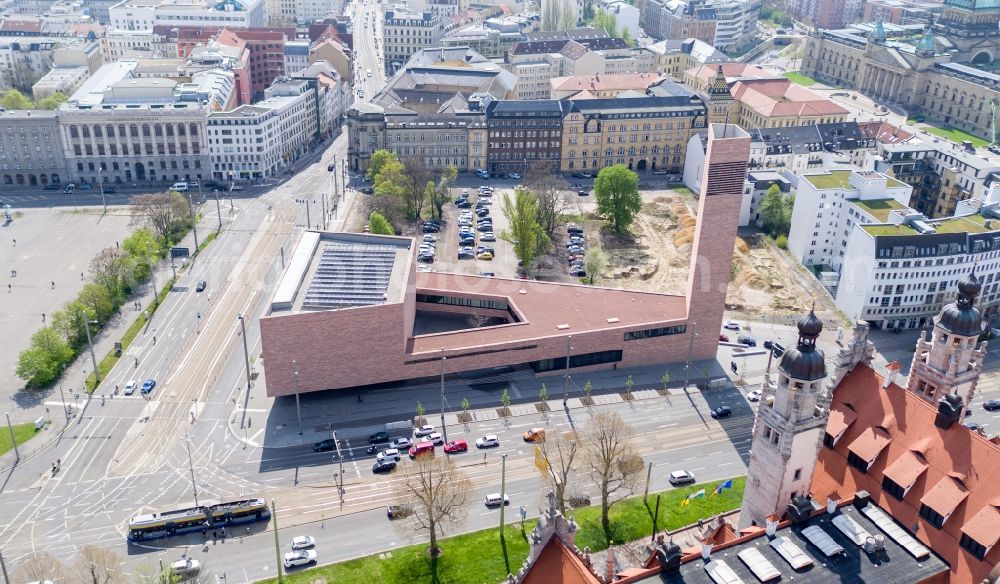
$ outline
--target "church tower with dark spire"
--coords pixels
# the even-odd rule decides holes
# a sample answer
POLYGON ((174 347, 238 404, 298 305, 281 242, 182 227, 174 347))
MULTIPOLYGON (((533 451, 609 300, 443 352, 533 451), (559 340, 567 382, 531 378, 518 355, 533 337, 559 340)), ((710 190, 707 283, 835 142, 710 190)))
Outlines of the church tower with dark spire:
POLYGON ((716 73, 712 81, 700 95, 705 102, 708 112, 708 123, 737 123, 736 104, 723 71, 723 64, 718 64, 716 73))
POLYGON ((815 465, 827 422, 830 394, 824 382, 827 375, 824 352, 815 346, 824 324, 812 311, 797 322, 799 336, 797 345, 787 350, 781 358, 776 383, 771 383, 769 376, 764 383, 753 430, 747 481, 740 517, 740 528, 752 525, 764 526, 766 516, 773 514, 782 515, 794 496, 809 496, 815 465))
POLYGON ((983 330, 981 314, 974 304, 983 286, 973 270, 958 282, 958 295, 955 302, 946 306, 934 320, 934 326, 929 340, 925 330, 918 340, 909 376, 908 389, 936 405, 942 396, 949 394, 958 394, 966 408, 974 396, 988 344, 977 340, 983 330))

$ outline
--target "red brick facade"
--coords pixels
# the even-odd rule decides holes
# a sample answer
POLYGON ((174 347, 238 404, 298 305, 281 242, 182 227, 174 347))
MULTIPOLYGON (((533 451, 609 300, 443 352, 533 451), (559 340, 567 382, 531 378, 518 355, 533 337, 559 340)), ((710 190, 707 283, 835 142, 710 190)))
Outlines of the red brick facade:
MULTIPOLYGON (((446 372, 450 373, 565 359, 569 335, 574 357, 621 350, 620 360, 574 366, 571 372, 686 361, 690 352, 693 361, 715 357, 727 289, 750 141, 749 136, 735 126, 713 125, 709 129, 710 137, 692 257, 688 296, 684 297, 580 286, 431 273, 415 273, 412 257, 407 266, 407 283, 401 297, 381 305, 325 311, 276 313, 261 319, 262 352, 269 396, 293 395, 297 369, 299 393, 437 376, 440 372, 442 348, 447 357, 446 372), (504 325, 412 337, 416 310, 499 316, 508 312, 494 308, 464 308, 455 304, 429 303, 428 296, 467 300, 488 300, 506 303, 516 322, 504 325), (691 327, 645 338, 629 339, 627 333, 688 325, 689 320, 697 323, 698 335, 691 344, 691 327)), ((563 373, 559 370, 539 373, 563 373)))

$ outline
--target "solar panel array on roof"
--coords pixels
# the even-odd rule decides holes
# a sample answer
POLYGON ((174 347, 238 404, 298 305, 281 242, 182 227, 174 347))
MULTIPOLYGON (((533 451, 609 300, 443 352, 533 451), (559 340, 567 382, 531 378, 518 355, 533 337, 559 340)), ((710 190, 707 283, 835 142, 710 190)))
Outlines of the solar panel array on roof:
POLYGON ((930 553, 926 547, 913 537, 902 527, 881 509, 869 503, 862 511, 874 524, 894 541, 906 550, 910 555, 919 560, 929 557, 930 553))
POLYGON ((780 578, 781 574, 769 560, 758 550, 754 548, 748 548, 739 552, 737 555, 747 566, 761 582, 767 582, 771 580, 780 578))
POLYGON ((809 542, 819 548, 826 557, 831 557, 835 555, 844 553, 844 548, 835 542, 831 536, 819 526, 815 525, 811 525, 803 529, 801 533, 807 538, 809 542))
POLYGON ((332 309, 383 304, 386 299, 386 294, 395 258, 396 248, 391 246, 373 245, 356 245, 340 243, 328 243, 322 250, 316 271, 307 289, 303 303, 304 309, 332 309))

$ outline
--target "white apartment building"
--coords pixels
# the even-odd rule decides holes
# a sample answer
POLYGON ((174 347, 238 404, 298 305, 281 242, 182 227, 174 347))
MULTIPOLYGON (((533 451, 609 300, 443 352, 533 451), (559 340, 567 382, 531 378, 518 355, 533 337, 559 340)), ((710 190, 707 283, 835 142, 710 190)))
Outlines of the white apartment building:
POLYGON ((342 10, 343 4, 343 0, 295 0, 294 4, 295 14, 295 22, 302 24, 307 24, 324 18, 331 14, 339 14, 342 10))
POLYGON ((430 11, 425 11, 418 13, 396 7, 385 9, 383 17, 383 25, 382 30, 385 61, 395 70, 403 66, 412 55, 422 49, 437 46, 442 35, 441 18, 430 11))
POLYGON ((267 9, 270 26, 280 27, 281 26, 293 26, 296 22, 297 0, 267 0, 267 9))
POLYGON ((229 27, 237 28, 264 27, 268 25, 268 13, 266 0, 223 0, 219 3, 208 0, 124 0, 108 10, 112 29, 135 31, 151 30, 158 25, 174 26, 229 27))
POLYGON ((762 2, 758 0, 714 0, 711 4, 714 9, 716 18, 715 46, 723 48, 734 48, 743 46, 751 40, 756 32, 757 23, 762 2))
POLYGON ((615 17, 615 25, 618 30, 627 30, 631 39, 638 39, 640 27, 640 12, 638 8, 626 2, 619 0, 603 0, 599 5, 601 9, 615 17))
POLYGON ((85 66, 92 72, 101 65, 103 59, 100 44, 75 37, 56 37, 32 35, 22 36, 0 37, 0 90, 18 87, 31 87, 56 66, 85 66))
POLYGON ((208 148, 211 156, 212 176, 217 179, 251 180, 274 176, 291 167, 299 156, 306 152, 317 136, 318 128, 317 106, 315 92, 305 81, 279 83, 265 91, 266 99, 253 105, 244 105, 230 111, 213 113, 208 116, 208 148))
POLYGON ((57 112, 68 175, 73 182, 134 184, 141 183, 163 183, 208 178, 209 162, 205 139, 205 122, 209 109, 202 101, 213 102, 201 91, 184 92, 187 85, 165 78, 136 78, 133 73, 138 61, 123 61, 101 67, 57 112))
POLYGON ((980 309, 986 319, 996 314, 1000 298, 1000 209, 997 203, 984 204, 980 199, 962 202, 955 217, 931 220, 908 208, 895 209, 876 222, 855 226, 848 241, 847 254, 849 261, 843 264, 835 297, 837 305, 849 318, 866 320, 877 328, 925 328, 945 304, 953 301, 956 282, 974 269, 983 286, 980 309))
POLYGON ((61 93, 68 96, 75 92, 91 74, 86 67, 55 67, 32 86, 32 94, 35 100, 40 100, 55 93, 61 93))
MULTIPOLYGON (((102 48, 105 62, 112 62, 123 59, 149 58, 155 55, 152 29, 146 30, 108 30, 102 40, 102 48)), ((174 57, 177 55, 156 55, 160 57, 174 57)))
POLYGON ((306 40, 297 41, 285 41, 284 46, 284 73, 287 77, 295 74, 309 66, 310 42, 306 40))
POLYGON ((881 173, 848 167, 785 175, 797 190, 788 240, 788 251, 802 264, 820 271, 825 285, 833 285, 847 254, 848 239, 857 224, 885 222, 890 211, 907 207, 913 188, 881 173))

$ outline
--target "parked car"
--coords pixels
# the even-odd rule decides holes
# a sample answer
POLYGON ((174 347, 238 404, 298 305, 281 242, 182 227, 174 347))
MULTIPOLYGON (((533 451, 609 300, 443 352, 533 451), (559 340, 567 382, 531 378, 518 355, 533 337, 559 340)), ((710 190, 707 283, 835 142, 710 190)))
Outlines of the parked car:
POLYGON ((747 395, 747 400, 751 402, 758 402, 761 397, 762 393, 759 389, 751 391, 747 395))
POLYGON ((422 253, 417 256, 417 261, 423 263, 434 263, 434 255, 432 254, 422 253))
POLYGON ((433 432, 425 437, 426 439, 434 445, 439 446, 444 444, 444 440, 442 434, 438 432, 433 432))
POLYGON ((376 459, 378 461, 383 461, 385 460, 396 461, 398 462, 401 458, 400 450, 397 448, 387 448, 377 453, 376 459))
POLYGON ((468 451, 468 446, 467 441, 463 440, 454 440, 444 445, 444 452, 449 454, 454 453, 459 453, 468 451))
POLYGON ((721 405, 711 411, 711 417, 717 419, 731 416, 732 412, 731 408, 729 406, 721 405))
POLYGON ((545 442, 545 428, 540 427, 536 427, 524 432, 523 435, 523 440, 530 443, 539 442, 545 442))
POLYGON ((103 186, 103 192, 106 194, 112 194, 116 193, 116 191, 115 187, 111 186, 103 186))
POLYGON ((426 234, 431 233, 437 233, 441 230, 439 226, 435 225, 424 224, 422 227, 422 232, 426 234))
POLYGON ((156 385, 156 380, 151 378, 146 380, 143 384, 141 388, 141 394, 147 394, 151 393, 154 389, 156 385))
POLYGON ((738 322, 734 320, 728 320, 723 326, 723 328, 731 330, 740 330, 740 326, 738 322))
POLYGON ((413 514, 413 509, 408 505, 403 505, 398 504, 394 505, 387 505, 386 511, 388 519, 392 520, 406 517, 413 514))
POLYGON ((471 259, 475 259, 475 254, 474 250, 470 247, 462 247, 457 253, 457 259, 462 260, 471 259))
POLYGON ((676 471, 672 471, 668 476, 668 482, 672 485, 676 486, 693 483, 696 481, 695 476, 691 472, 684 470, 678 470, 676 471))
POLYGON ((585 268, 579 265, 573 265, 570 270, 570 276, 575 277, 586 277, 587 275, 585 268))
POLYGON ((337 444, 335 439, 330 438, 316 443, 313 446, 314 452, 319 452, 330 451, 336 449, 337 444))
POLYGON ((496 238, 495 233, 491 231, 481 233, 480 238, 480 242, 495 242, 496 238))
POLYGON ((655 175, 664 175, 668 174, 666 170, 665 170, 659 169, 661 170, 654 170, 652 174, 655 175))
POLYGON ((375 444, 384 442, 388 442, 389 438, 387 432, 382 431, 371 434, 368 439, 370 444, 375 444))
POLYGON ((995 411, 1000 410, 1000 399, 992 399, 986 400, 983 404, 983 408, 988 411, 995 411))
POLYGON ((573 173, 571 176, 574 178, 585 178, 583 174, 581 173, 573 173))
POLYGON ((464 209, 468 209, 472 206, 468 199, 458 199, 455 203, 456 207, 464 209))
POLYGON ((372 471, 375 475, 376 474, 392 472, 396 467, 398 463, 394 460, 378 460, 373 464, 372 471))
POLYGON ((484 223, 477 225, 477 231, 481 233, 488 232, 493 232, 493 226, 491 222, 487 223, 484 223))
POLYGON ((392 440, 389 444, 390 448, 400 449, 409 448, 412 444, 411 439, 406 437, 400 437, 392 440))
POLYGON ((438 240, 437 236, 436 236, 432 234, 426 234, 422 237, 423 242, 430 243, 436 243, 438 240))
MULTIPOLYGON (((197 560, 192 558, 185 558, 177 561, 170 564, 170 574, 178 578, 178 581, 187 581, 196 577, 200 574, 201 563, 197 560)), ((47 579, 42 582, 50 582, 47 579)))
POLYGON ((136 390, 138 386, 136 380, 130 380, 125 386, 123 392, 124 395, 133 395, 136 390))
POLYGON ((197 284, 195 290, 196 288, 196 292, 201 292, 205 290, 207 286, 207 282, 204 280, 199 280, 197 284))
POLYGON ((482 449, 484 448, 499 447, 500 445, 499 439, 497 435, 492 434, 490 435, 486 435, 476 440, 476 447, 482 449))
POLYGON ((974 422, 964 423, 965 427, 966 427, 973 431, 977 431, 978 430, 982 427, 980 424, 974 422))
MULTIPOLYGON (((375 193, 375 189, 372 187, 364 187, 361 189, 361 193, 371 195, 375 193)), ((233 190, 240 190, 239 188, 234 186, 233 190)))
POLYGON ((84 191, 88 191, 92 190, 92 186, 88 183, 81 183, 77 188, 84 191))
POLYGON ((69 194, 67 193, 71 193, 76 190, 76 185, 72 183, 69 184, 68 184, 63 188, 63 192, 69 194))
POLYGON ((283 560, 284 568, 288 568, 316 563, 317 559, 317 554, 315 550, 298 550, 284 554, 283 560))
POLYGON ((722 342, 729 342, 730 340, 728 336, 724 334, 720 334, 719 337, 719 341, 722 342))
POLYGON ((327 168, 328 172, 333 172, 335 169, 335 164, 329 164, 327 168))
POLYGON ((522 176, 518 173, 510 173, 507 177, 513 180, 520 180, 522 176))
POLYGON ((435 445, 431 441, 423 440, 415 444, 408 450, 408 454, 411 459, 414 459, 419 456, 434 456, 435 450, 435 445))
POLYGON ((585 196, 589 196, 590 193, 587 191, 582 189, 577 191, 577 195, 582 197, 585 196))
POLYGON ((494 277, 495 273, 493 272, 485 271, 483 272, 479 272, 478 276, 490 277, 494 277))
POLYGON ((756 340, 749 336, 745 335, 741 335, 737 338, 737 342, 746 346, 751 347, 756 347, 757 345, 756 340))
POLYGON ((298 536, 293 538, 291 544, 291 549, 296 550, 309 549, 315 547, 316 540, 311 536, 306 535, 302 536, 298 536))
POLYGON ((477 253, 476 258, 479 260, 490 261, 494 259, 493 253, 488 251, 477 253))

